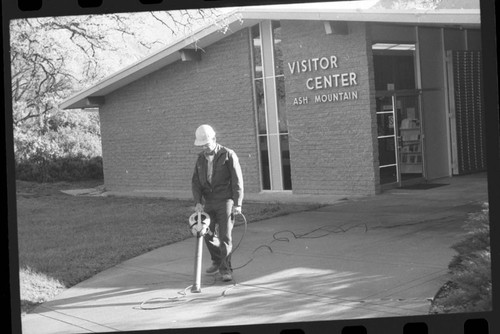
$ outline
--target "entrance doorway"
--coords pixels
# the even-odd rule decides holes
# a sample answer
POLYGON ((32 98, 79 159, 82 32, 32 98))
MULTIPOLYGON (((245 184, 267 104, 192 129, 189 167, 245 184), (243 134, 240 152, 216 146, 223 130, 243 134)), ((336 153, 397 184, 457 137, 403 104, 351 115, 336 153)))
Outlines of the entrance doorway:
POLYGON ((378 135, 380 184, 396 184, 400 186, 404 184, 421 180, 424 173, 424 164, 422 138, 422 127, 420 114, 420 95, 418 91, 413 91, 403 92, 391 92, 379 93, 377 97, 377 115, 378 135))
POLYGON ((415 50, 415 44, 400 44, 378 43, 373 45, 376 95, 377 104, 376 109, 378 137, 380 184, 387 187, 402 186, 411 183, 421 182, 424 178, 424 163, 422 125, 421 94, 420 90, 416 89, 415 60, 414 54, 415 50))

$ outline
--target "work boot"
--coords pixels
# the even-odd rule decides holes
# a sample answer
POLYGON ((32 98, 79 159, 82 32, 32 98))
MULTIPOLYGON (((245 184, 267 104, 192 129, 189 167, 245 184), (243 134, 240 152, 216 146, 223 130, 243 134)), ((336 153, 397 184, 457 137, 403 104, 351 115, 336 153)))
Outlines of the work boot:
POLYGON ((212 263, 212 264, 206 271, 207 274, 211 274, 216 273, 219 269, 220 265, 215 263, 212 263))
POLYGON ((231 273, 226 273, 222 274, 222 279, 224 282, 228 282, 232 280, 232 276, 231 273))

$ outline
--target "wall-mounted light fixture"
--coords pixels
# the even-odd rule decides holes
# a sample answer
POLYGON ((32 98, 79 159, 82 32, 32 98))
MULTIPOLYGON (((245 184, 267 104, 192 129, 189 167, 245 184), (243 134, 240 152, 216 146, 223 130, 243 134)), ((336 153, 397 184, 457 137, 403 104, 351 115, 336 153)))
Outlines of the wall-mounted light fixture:
POLYGON ((343 21, 324 21, 325 31, 327 35, 333 34, 336 35, 347 35, 349 32, 349 27, 347 22, 343 21))
POLYGON ((181 56, 181 60, 184 61, 200 61, 201 59, 201 52, 198 51, 193 49, 183 49, 179 51, 181 56))
POLYGON ((105 97, 103 96, 88 96, 85 100, 85 104, 86 104, 85 108, 93 108, 102 106, 105 102, 105 97))

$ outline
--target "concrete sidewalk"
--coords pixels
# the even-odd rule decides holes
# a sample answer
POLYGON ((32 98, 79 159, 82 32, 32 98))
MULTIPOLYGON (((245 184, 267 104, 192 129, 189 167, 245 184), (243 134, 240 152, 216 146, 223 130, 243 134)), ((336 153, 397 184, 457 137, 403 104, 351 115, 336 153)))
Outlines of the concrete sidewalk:
MULTIPOLYGON (((23 333, 80 333, 262 324, 419 315, 427 315, 431 299, 447 279, 447 267, 455 252, 449 247, 463 237, 462 226, 469 212, 479 211, 483 202, 487 201, 487 185, 485 173, 439 180, 435 182, 447 185, 425 190, 394 189, 373 197, 342 201, 313 211, 299 213, 249 224, 245 237, 233 258, 234 276, 234 282, 223 283, 218 275, 202 275, 202 293, 191 293, 189 287, 193 282, 195 238, 161 248, 127 261, 65 291, 54 300, 37 307, 34 312, 22 317, 23 333)), ((235 243, 239 241, 244 229, 242 224, 234 228, 235 243)), ((210 265, 208 253, 204 247, 203 270, 210 265)))

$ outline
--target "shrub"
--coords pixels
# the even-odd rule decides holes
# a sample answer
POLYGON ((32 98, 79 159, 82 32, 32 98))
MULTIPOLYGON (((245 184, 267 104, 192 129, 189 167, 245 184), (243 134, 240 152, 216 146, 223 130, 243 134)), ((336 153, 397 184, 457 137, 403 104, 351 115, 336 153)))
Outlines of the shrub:
POLYGON ((31 160, 27 160, 22 162, 16 162, 16 179, 26 181, 46 182, 65 181, 73 181, 89 179, 103 179, 102 157, 94 157, 89 159, 84 157, 65 157, 63 158, 59 158, 35 161, 31 160))
POLYGON ((449 265, 450 280, 445 285, 435 296, 431 309, 431 313, 473 312, 486 311, 492 310, 492 290, 489 215, 488 205, 486 202, 482 211, 477 213, 471 214, 463 227, 468 231, 464 239, 451 246, 458 253, 452 260, 449 265))
POLYGON ((14 142, 16 178, 20 180, 41 182, 64 181, 73 181, 85 179, 103 179, 100 136, 98 114, 74 113, 63 111, 58 111, 46 116, 45 119, 31 120, 14 127, 14 142))

